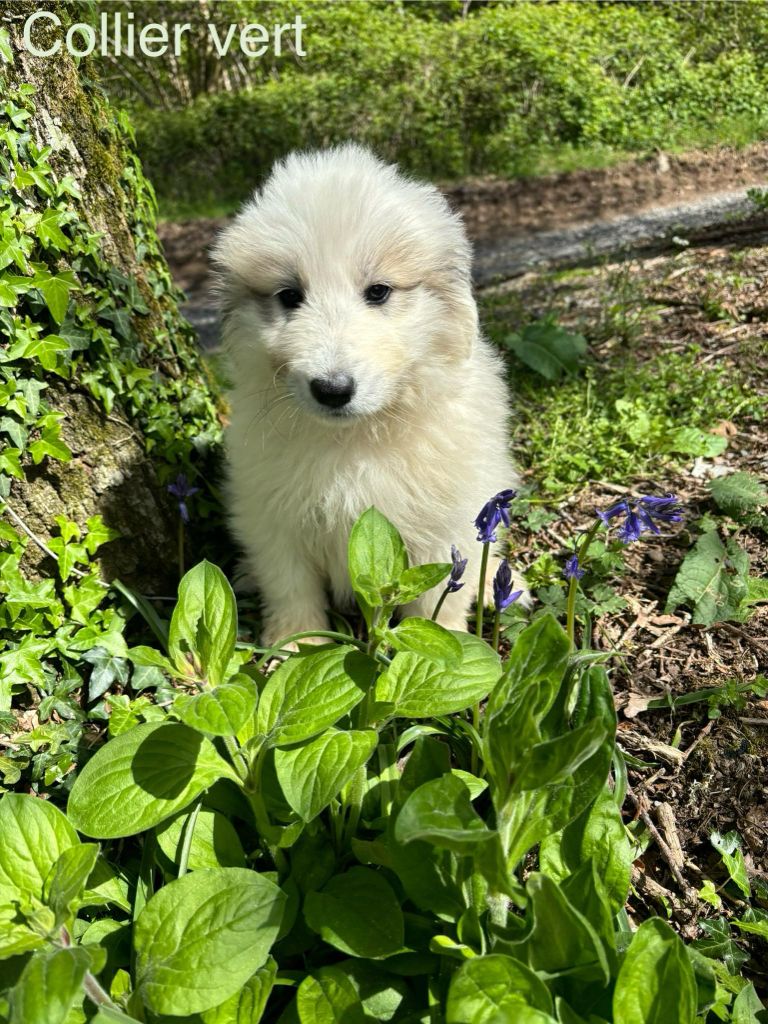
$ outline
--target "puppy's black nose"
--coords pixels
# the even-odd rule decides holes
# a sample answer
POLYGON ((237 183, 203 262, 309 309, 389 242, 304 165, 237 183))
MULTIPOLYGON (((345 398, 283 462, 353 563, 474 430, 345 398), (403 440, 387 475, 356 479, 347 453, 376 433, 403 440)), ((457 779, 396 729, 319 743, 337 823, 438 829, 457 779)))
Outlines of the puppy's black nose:
POLYGON ((340 408, 349 403, 355 392, 356 387, 354 379, 347 374, 337 373, 328 377, 311 379, 310 384, 310 390, 314 398, 322 405, 332 408, 340 408))

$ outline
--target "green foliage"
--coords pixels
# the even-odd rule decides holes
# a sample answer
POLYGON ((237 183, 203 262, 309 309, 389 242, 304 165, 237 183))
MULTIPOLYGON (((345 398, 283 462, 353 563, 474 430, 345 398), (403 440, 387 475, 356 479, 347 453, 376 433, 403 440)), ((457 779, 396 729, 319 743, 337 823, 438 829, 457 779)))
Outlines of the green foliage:
MULTIPOLYGON (((425 4, 313 3, 311 15, 291 0, 278 3, 239 4, 228 20, 290 23, 299 11, 305 16, 305 59, 266 56, 258 61, 230 61, 230 93, 217 81, 198 89, 176 88, 171 64, 141 68, 141 89, 123 79, 115 88, 136 113, 141 154, 163 198, 187 203, 244 198, 275 160, 292 150, 356 139, 418 174, 447 179, 478 172, 515 176, 588 164, 604 164, 627 152, 713 142, 747 142, 764 136, 767 85, 762 55, 766 38, 760 5, 709 4, 717 13, 696 17, 687 4, 473 4, 464 18, 461 5, 441 6, 441 16, 424 16, 425 4)), ((207 34, 195 31, 175 68, 207 69, 218 63, 193 49, 207 34)), ((173 21, 191 18, 174 13, 173 21)))
MULTIPOLYGON (((242 662, 233 594, 217 568, 202 562, 183 577, 165 651, 129 649, 127 659, 162 673, 166 698, 156 720, 125 722, 75 777, 65 814, 50 802, 11 793, 0 799, 0 917, 5 931, 0 955, 15 958, 0 998, 9 1021, 73 1024, 95 1020, 157 1023, 169 1017, 208 1024, 253 1024, 257 1021, 417 1021, 429 1014, 459 1024, 511 1019, 541 1024, 583 1021, 694 1024, 717 1002, 719 1020, 746 1021, 763 1010, 753 991, 720 985, 707 957, 736 955, 727 927, 694 952, 658 918, 629 933, 623 912, 634 854, 609 782, 617 723, 606 669, 574 654, 566 633, 548 613, 521 629, 504 664, 484 641, 418 620, 408 629, 384 627, 386 603, 416 578, 395 528, 371 509, 352 531, 350 566, 371 626, 366 641, 345 636, 291 656, 266 678, 242 662), (472 724, 466 711, 487 694, 485 713, 472 724), (538 870, 521 871, 538 854, 538 870), (98 841, 82 843, 74 828, 98 841)), ((736 839, 713 837, 735 884, 750 887, 736 839)), ((760 936, 768 930, 768 915, 747 910, 734 925, 760 936)))
POLYGON ((748 472, 739 471, 710 481, 710 492, 718 508, 733 518, 738 520, 768 503, 768 492, 759 478, 748 472))
MULTIPOLYGON (((38 146, 28 125, 35 112, 34 85, 12 85, 12 52, 4 29, 0 69, 0 379, 0 645, 0 715, 11 744, 0 760, 0 782, 14 786, 23 774, 35 792, 63 783, 76 761, 86 717, 106 717, 104 707, 95 704, 112 690, 127 685, 130 674, 124 630, 127 616, 122 599, 101 580, 95 560, 101 546, 118 536, 97 514, 80 523, 54 516, 45 552, 49 559, 34 571, 29 539, 13 512, 13 487, 54 463, 70 462, 72 453, 61 435, 63 413, 55 408, 67 390, 88 394, 108 416, 120 412, 138 426, 163 482, 182 468, 192 478, 220 432, 209 385, 190 339, 190 328, 178 319, 177 298, 155 234, 156 202, 132 146, 132 131, 125 115, 116 116, 89 92, 83 104, 94 103, 105 150, 120 156, 113 184, 114 210, 102 210, 91 196, 84 197, 73 177, 61 171, 61 156, 50 148, 38 146), (131 233, 131 275, 112 260, 92 222, 122 217, 131 233), (19 728, 11 709, 12 698, 30 688, 38 724, 32 729, 19 728)), ((134 673, 133 684, 140 689, 141 674, 134 673)))
POLYGON ((732 536, 722 541, 715 528, 700 536, 693 547, 686 555, 679 569, 667 600, 667 611, 673 611, 682 604, 692 609, 692 623, 706 625, 722 620, 746 621, 753 612, 755 603, 766 598, 761 580, 749 576, 750 560, 748 554, 732 536))
POLYGON ((553 381, 565 376, 573 376, 577 371, 586 353, 587 347, 586 339, 581 335, 568 332, 549 319, 540 322, 527 325, 521 332, 508 335, 503 339, 503 344, 512 351, 522 362, 548 380, 553 381))

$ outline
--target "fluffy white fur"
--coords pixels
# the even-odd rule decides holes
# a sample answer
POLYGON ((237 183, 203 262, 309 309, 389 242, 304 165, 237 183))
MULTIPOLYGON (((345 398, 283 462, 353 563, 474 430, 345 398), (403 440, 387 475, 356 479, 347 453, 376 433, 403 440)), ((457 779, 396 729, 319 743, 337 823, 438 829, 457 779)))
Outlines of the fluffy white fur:
MULTIPOLYGON (((433 186, 411 180, 358 145, 287 157, 219 238, 213 257, 222 272, 225 346, 232 362, 231 423, 227 432, 231 524, 265 604, 264 642, 272 643, 294 632, 326 628, 327 590, 338 608, 350 603, 346 550, 351 525, 367 507, 374 505, 401 530, 412 564, 449 560, 452 543, 469 559, 465 588, 445 601, 440 620, 448 628, 465 628, 467 612, 477 590, 480 555, 473 520, 489 497, 517 482, 508 454, 508 407, 501 362, 480 334, 470 280, 471 251, 460 220, 433 186), (308 382, 341 372, 355 378, 356 392, 344 410, 330 410, 314 400, 308 382), (275 295, 286 287, 302 291, 305 300, 297 309, 285 310, 275 295), (372 305, 363 298, 368 286, 384 283, 393 289, 384 305, 372 305)), ((407 606, 405 613, 431 616, 440 589, 407 606)))

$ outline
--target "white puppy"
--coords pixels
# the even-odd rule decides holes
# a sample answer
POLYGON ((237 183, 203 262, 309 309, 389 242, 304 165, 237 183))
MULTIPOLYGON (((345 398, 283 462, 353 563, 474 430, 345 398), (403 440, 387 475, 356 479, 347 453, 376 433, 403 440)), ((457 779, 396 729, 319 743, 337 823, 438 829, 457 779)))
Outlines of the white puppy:
MULTIPOLYGON (((352 597, 347 575, 347 541, 355 519, 373 505, 398 526, 412 563, 449 561, 452 543, 469 559, 464 588, 445 601, 439 621, 449 628, 466 628, 466 616, 477 589, 481 550, 473 520, 491 496, 517 482, 508 454, 508 408, 501 361, 480 335, 470 279, 471 250, 460 221, 434 186, 413 181, 356 144, 286 158, 220 237, 214 252, 224 296, 224 341, 232 362, 231 421, 227 434, 231 523, 265 603, 264 642, 270 644, 294 632, 326 628, 327 589, 337 606, 349 605, 352 597)), ((442 587, 406 607, 406 613, 430 616, 442 587)))

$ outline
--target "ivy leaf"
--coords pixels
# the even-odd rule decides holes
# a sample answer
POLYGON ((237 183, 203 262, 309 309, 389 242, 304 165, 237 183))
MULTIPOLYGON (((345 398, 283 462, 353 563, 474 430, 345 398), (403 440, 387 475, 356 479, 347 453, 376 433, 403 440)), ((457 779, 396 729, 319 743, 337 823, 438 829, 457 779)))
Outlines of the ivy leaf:
POLYGON ((82 654, 83 660, 93 665, 90 677, 88 691, 88 700, 92 703, 104 694, 114 682, 124 685, 128 682, 130 671, 128 659, 116 657, 103 648, 98 646, 82 654))
POLYGON ((61 212, 49 207, 43 214, 35 229, 38 238, 45 249, 52 248, 61 252, 67 252, 70 248, 71 242, 61 230, 59 225, 65 221, 61 212))
POLYGON ((18 236, 14 228, 10 226, 6 226, 0 236, 0 270, 11 263, 15 263, 18 268, 24 273, 27 269, 27 264, 25 252, 25 247, 22 241, 18 236))
POLYGON ((741 891, 748 900, 751 895, 751 888, 744 858, 741 848, 741 839, 737 832, 731 831, 723 835, 716 831, 711 834, 710 839, 713 847, 720 853, 723 863, 727 870, 731 880, 741 891))
POLYGON ((692 609, 692 623, 700 625, 711 625, 715 622, 739 618, 741 604, 748 595, 749 556, 733 538, 728 538, 724 545, 716 530, 711 530, 700 537, 692 549, 686 556, 677 574, 666 604, 666 613, 672 613, 679 605, 686 605, 692 609))
POLYGON ((49 436, 45 436, 30 444, 28 449, 35 465, 40 464, 44 458, 49 457, 65 463, 71 461, 72 453, 68 446, 58 438, 49 436))
POLYGON ((576 374, 587 351, 587 342, 583 335, 571 332, 548 320, 543 320, 526 326, 521 332, 507 335, 503 342, 522 362, 548 380, 554 381, 565 375, 572 376, 576 374))
POLYGON ((59 274, 52 274, 47 269, 39 268, 36 264, 35 275, 32 281, 33 285, 39 289, 52 316, 57 324, 61 324, 64 320, 69 300, 69 292, 79 287, 72 271, 66 271, 59 274))

